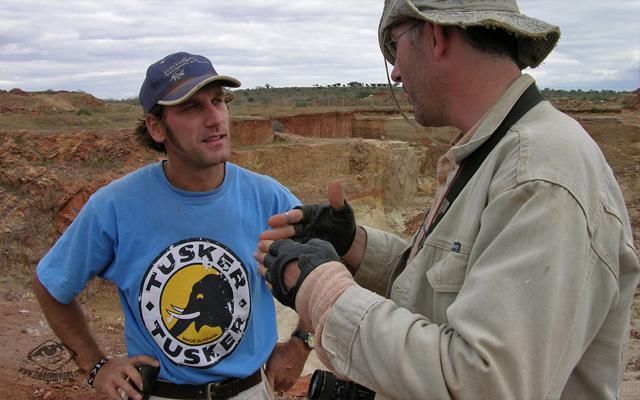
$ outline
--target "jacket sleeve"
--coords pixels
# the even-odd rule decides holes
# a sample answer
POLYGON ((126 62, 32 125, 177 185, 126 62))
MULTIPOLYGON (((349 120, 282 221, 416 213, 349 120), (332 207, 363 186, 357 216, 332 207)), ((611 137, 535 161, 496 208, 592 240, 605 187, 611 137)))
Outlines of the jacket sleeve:
MULTIPOLYGON (((345 291, 332 308, 322 334, 322 343, 336 372, 391 398, 410 399, 422 398, 437 399, 528 399, 559 398, 570 374, 606 317, 618 294, 617 278, 592 249, 584 213, 570 193, 563 188, 547 182, 533 181, 507 190, 490 201, 482 215, 482 223, 468 260, 467 275, 456 298, 446 311, 446 323, 436 324, 424 315, 416 313, 357 285, 345 291)), ((375 254, 383 266, 391 258, 383 251, 375 254)))
POLYGON ((371 227, 363 227, 367 235, 367 245, 362 263, 355 276, 355 279, 358 284, 367 288, 381 295, 385 295, 388 284, 392 278, 394 267, 403 253, 408 247, 408 243, 399 237, 371 227))

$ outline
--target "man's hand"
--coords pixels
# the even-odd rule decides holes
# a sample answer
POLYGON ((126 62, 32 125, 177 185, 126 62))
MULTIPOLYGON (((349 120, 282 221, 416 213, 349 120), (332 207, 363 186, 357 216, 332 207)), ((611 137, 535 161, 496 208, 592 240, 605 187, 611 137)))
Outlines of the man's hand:
POLYGON ((274 297, 282 304, 295 310, 295 301, 298 290, 308 275, 317 267, 331 261, 339 261, 339 257, 331 244, 323 240, 317 239, 311 239, 307 244, 298 243, 291 240, 267 241, 261 241, 258 245, 258 252, 254 255, 259 264, 259 272, 271 286, 274 297))
POLYGON ((301 243, 305 243, 314 238, 322 239, 330 242, 336 250, 340 256, 344 255, 352 245, 356 232, 356 224, 353 209, 345 200, 343 191, 340 182, 334 181, 329 184, 328 189, 329 205, 303 205, 282 214, 275 215, 268 220, 271 230, 263 232, 260 236, 260 240, 274 240, 291 238, 301 243))
POLYGON ((288 390, 294 385, 301 374, 310 351, 306 347, 302 341, 291 337, 287 342, 278 342, 267 362, 266 367, 266 375, 274 390, 280 392, 288 390))
POLYGON ((122 400, 122 392, 132 399, 141 400, 143 396, 130 384, 132 383, 143 390, 142 378, 135 367, 140 364, 146 364, 154 366, 159 366, 159 362, 153 358, 144 355, 141 355, 129 358, 112 358, 99 370, 94 380, 93 387, 99 392, 106 394, 110 400, 122 400))

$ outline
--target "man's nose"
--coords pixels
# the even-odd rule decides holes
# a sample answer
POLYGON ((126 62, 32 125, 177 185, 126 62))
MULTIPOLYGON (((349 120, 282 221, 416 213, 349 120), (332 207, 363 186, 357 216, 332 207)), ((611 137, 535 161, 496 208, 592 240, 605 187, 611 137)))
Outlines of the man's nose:
POLYGON ((205 123, 209 126, 213 126, 221 124, 224 120, 226 116, 227 111, 226 106, 217 107, 215 104, 209 103, 208 104, 205 111, 206 115, 205 123))
POLYGON ((393 82, 401 83, 402 81, 400 70, 396 62, 396 65, 394 65, 392 70, 391 73, 391 80, 395 81, 393 82))

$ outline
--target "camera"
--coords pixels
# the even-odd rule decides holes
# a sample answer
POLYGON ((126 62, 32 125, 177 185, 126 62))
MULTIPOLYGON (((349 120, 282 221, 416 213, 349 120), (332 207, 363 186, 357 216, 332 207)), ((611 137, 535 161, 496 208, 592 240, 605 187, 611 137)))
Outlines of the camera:
POLYGON ((138 392, 142 394, 143 400, 145 400, 149 398, 156 381, 157 376, 160 370, 160 367, 155 367, 150 365, 144 364, 138 364, 136 368, 142 378, 143 386, 143 390, 140 390, 135 383, 128 379, 127 380, 138 392))
POLYGON ((328 371, 316 369, 313 374, 309 383, 308 396, 309 400, 373 400, 375 396, 375 392, 363 386, 350 381, 338 379, 335 375, 328 371))

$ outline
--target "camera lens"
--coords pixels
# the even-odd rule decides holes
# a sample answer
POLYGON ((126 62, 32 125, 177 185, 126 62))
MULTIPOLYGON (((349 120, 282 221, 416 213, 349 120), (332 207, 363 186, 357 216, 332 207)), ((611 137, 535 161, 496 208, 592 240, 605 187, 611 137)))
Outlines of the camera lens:
POLYGON ((375 396, 375 392, 365 387, 354 382, 338 379, 335 375, 328 371, 316 369, 313 374, 309 383, 308 395, 308 399, 313 400, 373 400, 375 396))
POLYGON ((336 377, 332 373, 318 369, 314 371, 309 384, 308 396, 310 400, 329 400, 333 398, 333 392, 336 382, 336 377))

